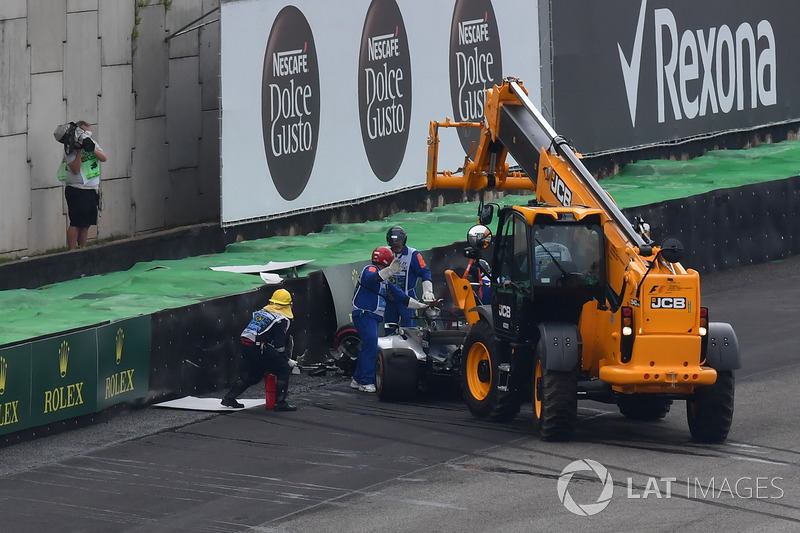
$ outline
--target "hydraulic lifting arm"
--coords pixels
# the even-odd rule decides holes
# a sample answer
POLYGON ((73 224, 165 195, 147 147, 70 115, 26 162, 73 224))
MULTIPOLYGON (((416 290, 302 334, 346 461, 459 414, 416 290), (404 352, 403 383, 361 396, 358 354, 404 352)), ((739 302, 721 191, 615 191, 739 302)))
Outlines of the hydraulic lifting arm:
POLYGON ((431 122, 428 153, 427 185, 429 190, 437 188, 459 188, 465 190, 529 190, 535 192, 540 202, 567 206, 580 205, 601 209, 627 240, 645 256, 652 254, 651 248, 636 231, 610 197, 600 186, 565 139, 557 134, 530 100, 521 82, 514 78, 506 78, 501 85, 486 90, 485 122, 431 122), (463 168, 454 172, 438 170, 438 130, 442 127, 477 127, 481 129, 480 141, 472 159, 466 156, 463 168), (523 171, 511 171, 506 160, 509 153, 516 161, 523 171))

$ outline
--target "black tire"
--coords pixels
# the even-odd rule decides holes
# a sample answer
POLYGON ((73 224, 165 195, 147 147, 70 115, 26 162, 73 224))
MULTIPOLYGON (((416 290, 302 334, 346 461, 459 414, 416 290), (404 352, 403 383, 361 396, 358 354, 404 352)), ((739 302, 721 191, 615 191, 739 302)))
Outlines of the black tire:
POLYGON ((543 440, 550 441, 562 441, 569 440, 573 434, 577 419, 577 388, 578 378, 577 369, 568 372, 562 371, 555 371, 546 369, 541 357, 543 347, 540 340, 535 353, 533 369, 532 406, 534 426, 543 440))
POLYGON ((389 402, 414 400, 418 389, 418 363, 415 357, 405 354, 395 354, 387 355, 379 348, 376 363, 376 390, 379 400, 389 402))
POLYGON ((693 395, 686 401, 688 424, 692 438, 695 442, 704 443, 723 443, 727 437, 733 420, 735 379, 732 371, 717 371, 717 380, 713 385, 697 388, 693 395))
POLYGON ((473 416, 497 422, 504 422, 513 419, 520 410, 520 400, 513 391, 498 391, 498 376, 497 368, 500 362, 492 327, 485 320, 479 320, 471 328, 466 337, 462 354, 460 374, 462 395, 468 408, 473 416))
POLYGON ((638 394, 620 395, 617 399, 617 404, 622 415, 633 420, 646 421, 650 421, 662 419, 669 413, 672 403, 671 399, 648 394, 638 394))
POLYGON ((334 335, 333 347, 334 351, 340 352, 337 361, 337 365, 342 371, 345 376, 351 376, 354 374, 357 362, 357 358, 361 347, 361 339, 353 323, 348 323, 339 328, 334 335))

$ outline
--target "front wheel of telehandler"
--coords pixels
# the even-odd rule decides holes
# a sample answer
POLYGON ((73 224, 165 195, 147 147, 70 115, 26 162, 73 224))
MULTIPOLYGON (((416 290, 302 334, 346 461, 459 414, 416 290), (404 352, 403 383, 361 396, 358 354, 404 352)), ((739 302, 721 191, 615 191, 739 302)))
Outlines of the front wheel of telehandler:
POLYGON ((492 328, 485 320, 480 320, 471 327, 465 339, 461 361, 461 389, 466 404, 473 416, 499 422, 511 420, 519 412, 520 403, 513 391, 502 391, 498 389, 498 373, 499 357, 492 328))
POLYGON ((561 441, 568 440, 572 437, 577 418, 577 371, 568 372, 548 370, 541 356, 543 347, 541 341, 537 347, 534 363, 532 395, 533 415, 534 425, 542 439, 548 441, 561 441))
POLYGON ((711 385, 697 388, 693 395, 686 402, 688 423, 692 439, 697 442, 708 443, 722 443, 727 437, 733 420, 735 382, 733 372, 729 371, 718 371, 716 382, 711 385))

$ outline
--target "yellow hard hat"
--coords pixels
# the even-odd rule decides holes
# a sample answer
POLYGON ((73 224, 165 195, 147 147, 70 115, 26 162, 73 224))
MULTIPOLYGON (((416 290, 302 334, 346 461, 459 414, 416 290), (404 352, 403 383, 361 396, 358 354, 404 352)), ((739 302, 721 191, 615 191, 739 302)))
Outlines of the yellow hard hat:
POLYGON ((277 289, 273 294, 269 301, 271 303, 282 305, 290 305, 292 302, 292 296, 287 290, 283 289, 277 289))

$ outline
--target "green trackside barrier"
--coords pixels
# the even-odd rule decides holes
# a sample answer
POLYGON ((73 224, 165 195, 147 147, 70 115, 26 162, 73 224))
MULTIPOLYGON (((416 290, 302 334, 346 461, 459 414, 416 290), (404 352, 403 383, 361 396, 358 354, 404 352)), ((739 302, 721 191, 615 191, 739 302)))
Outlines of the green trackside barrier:
POLYGON ((98 412, 116 404, 145 397, 149 389, 149 373, 151 354, 151 328, 149 316, 142 316, 32 342, 0 350, 0 434, 5 434, 98 412))
POLYGON ((628 164, 618 174, 599 181, 600 185, 612 196, 621 209, 645 205, 702 194, 718 189, 733 188, 796 176, 800 173, 800 141, 789 140, 771 144, 763 143, 756 147, 740 150, 715 150, 693 159, 685 161, 667 160, 643 160, 628 164))
MULTIPOLYGON (((315 260, 297 270, 301 278, 313 270, 322 270, 335 294, 337 322, 349 321, 350 301, 356 278, 375 246, 384 244, 386 231, 391 225, 402 224, 409 235, 409 244, 423 251, 465 240, 467 228, 475 221, 476 202, 441 206, 428 213, 397 213, 383 220, 354 224, 331 224, 315 235, 275 237, 229 245, 225 253, 189 258, 178 261, 157 261, 137 264, 128 271, 88 277, 30 290, 0 291, 0 346, 9 345, 0 349, 0 435, 100 411, 119 403, 137 400, 148 395, 151 348, 150 314, 161 310, 184 307, 216 297, 246 292, 264 284, 258 276, 212 271, 210 267, 263 264, 269 261, 315 260), (48 334, 54 337, 25 342, 48 334)), ((799 174, 800 141, 786 141, 745 150, 715 151, 690 161, 647 160, 627 165, 619 175, 600 181, 622 209, 705 193, 709 191, 781 179, 799 174)), ((531 196, 507 196, 496 201, 502 205, 528 202, 531 196)))
POLYGON ((12 433, 32 426, 30 418, 31 378, 31 344, 27 344, 0 350, 0 434, 12 433))
POLYGON ((147 316, 118 322, 97 328, 97 372, 98 376, 96 393, 97 411, 102 410, 119 403, 133 401, 147 396, 149 388, 149 376, 151 357, 151 318, 147 316))
MULTIPOLYGON (((224 253, 174 260, 163 260, 139 263, 127 271, 82 278, 29 290, 23 289, 0 291, 0 346, 24 341, 35 337, 153 313, 161 310, 184 307, 220 296, 242 293, 264 285, 259 276, 212 271, 210 267, 266 264, 270 261, 314 260, 297 269, 301 278, 310 272, 366 260, 374 248, 385 243, 385 233, 391 225, 402 224, 409 236, 409 245, 423 251, 465 240, 467 230, 476 218, 477 202, 448 204, 426 213, 397 213, 383 220, 352 224, 329 224, 318 233, 294 236, 280 236, 230 244, 224 253)), ((800 168, 800 141, 784 141, 776 144, 765 144, 746 150, 718 150, 689 161, 647 160, 626 165, 618 175, 601 180, 600 185, 611 194, 621 209, 651 204, 710 191, 796 176, 800 168)), ((528 202, 531 196, 507 196, 496 201, 502 205, 528 202)))
POLYGON ((97 378, 97 352, 96 329, 89 329, 75 333, 58 336, 32 343, 31 396, 31 421, 33 426, 39 426, 69 418, 73 418, 94 412, 97 404, 95 389, 97 378))

